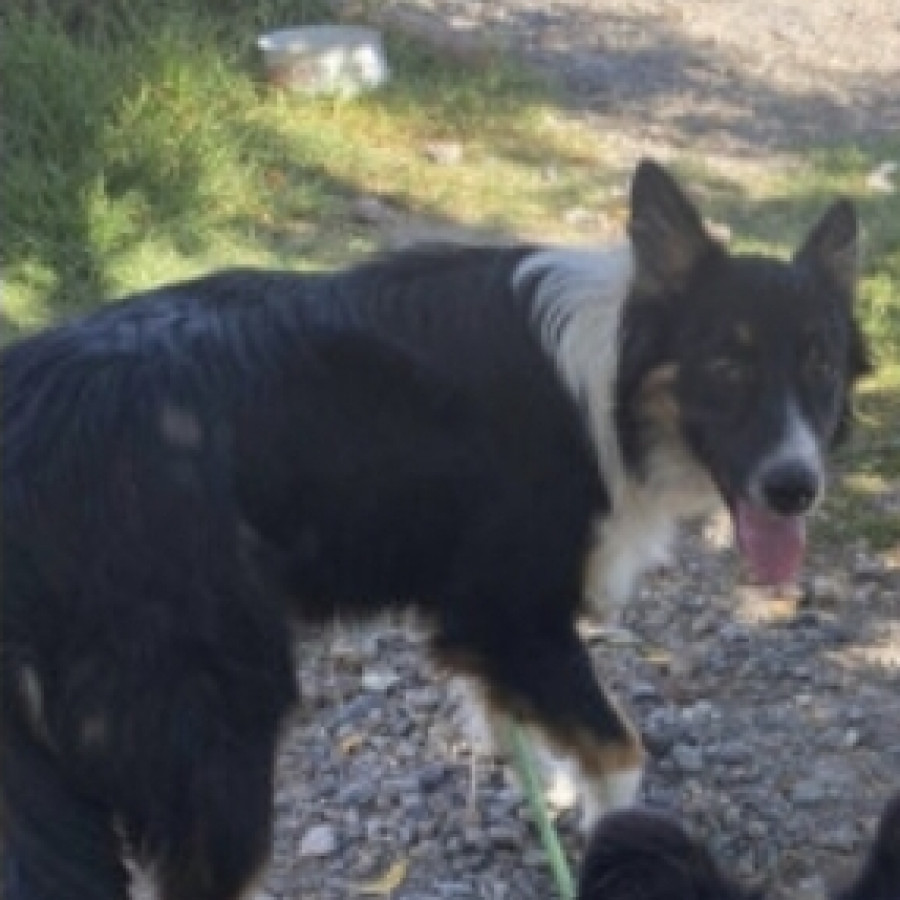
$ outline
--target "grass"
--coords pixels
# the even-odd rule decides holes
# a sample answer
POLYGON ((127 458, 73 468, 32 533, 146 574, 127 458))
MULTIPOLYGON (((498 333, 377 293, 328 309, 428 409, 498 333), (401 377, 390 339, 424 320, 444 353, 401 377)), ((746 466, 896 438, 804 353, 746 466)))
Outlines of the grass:
MULTIPOLYGON (((398 35, 386 36, 394 76, 387 89, 354 102, 304 100, 271 90, 260 80, 253 39, 264 27, 318 20, 324 11, 316 0, 95 0, 7 0, 0 9, 4 41, 0 72, 4 89, 0 207, 4 216, 1 254, 5 277, 0 339, 11 339, 118 294, 219 266, 240 263, 319 267, 354 258, 376 247, 384 235, 356 214, 359 198, 378 198, 403 217, 507 234, 588 241, 622 222, 625 178, 633 163, 556 103, 552 87, 499 58, 483 57, 465 63, 398 35), (454 165, 437 165, 424 150, 434 141, 453 141, 462 151, 454 165)), ((825 511, 821 528, 836 541, 861 536, 878 548, 900 544, 900 517, 883 512, 885 491, 897 491, 900 464, 900 196, 872 191, 865 177, 880 161, 900 158, 900 140, 869 147, 803 148, 792 159, 773 161, 763 174, 713 170, 701 159, 686 155, 675 160, 715 219, 733 225, 739 247, 787 252, 836 192, 857 198, 866 233, 860 309, 879 367, 861 388, 858 436, 841 454, 842 484, 825 511)))
POLYGON ((26 331, 108 295, 230 262, 318 265, 346 259, 372 248, 377 236, 351 215, 356 199, 379 195, 407 213, 500 230, 518 222, 540 229, 566 196, 597 195, 598 156, 586 139, 553 127, 544 113, 547 91, 531 78, 503 63, 486 61, 468 71, 396 36, 389 40, 389 55, 397 76, 386 91, 356 103, 302 101, 273 91, 262 84, 252 49, 254 37, 264 25, 313 18, 313 4, 283 2, 260 21, 237 8, 228 16, 176 0, 131 5, 126 16, 111 1, 87 5, 94 17, 73 36, 56 15, 20 11, 21 0, 3 13, 6 40, 0 73, 7 91, 0 201, 7 212, 3 249, 8 285, 6 303, 7 331, 26 331), (463 164, 439 167, 427 159, 422 147, 432 140, 456 140, 464 150, 463 164), (560 160, 564 174, 551 182, 543 175, 539 160, 560 160), (105 21, 96 10, 109 7, 105 21))

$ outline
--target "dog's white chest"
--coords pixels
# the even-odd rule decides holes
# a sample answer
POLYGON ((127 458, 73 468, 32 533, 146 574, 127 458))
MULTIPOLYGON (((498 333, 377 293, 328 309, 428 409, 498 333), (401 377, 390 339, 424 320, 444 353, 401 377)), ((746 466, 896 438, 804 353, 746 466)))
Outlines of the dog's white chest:
POLYGON ((589 607, 598 615, 607 616, 626 602, 632 594, 636 579, 647 570, 668 561, 669 551, 675 528, 673 520, 665 516, 648 516, 641 510, 625 510, 598 523, 595 542, 587 557, 584 574, 583 595, 589 607))

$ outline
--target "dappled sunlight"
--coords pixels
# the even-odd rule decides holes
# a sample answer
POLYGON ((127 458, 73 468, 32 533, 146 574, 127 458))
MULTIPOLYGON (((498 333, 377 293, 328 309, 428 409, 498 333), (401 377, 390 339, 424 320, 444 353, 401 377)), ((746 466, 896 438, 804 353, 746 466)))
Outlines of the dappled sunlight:
POLYGON ((838 651, 830 651, 827 655, 833 662, 845 668, 857 670, 862 669, 872 669, 881 670, 887 673, 900 673, 900 613, 896 619, 884 619, 879 622, 879 637, 871 642, 856 644, 838 651))
POLYGON ((793 621, 796 617, 803 599, 803 592, 799 587, 791 585, 775 588, 752 585, 739 585, 735 590, 735 602, 734 617, 737 622, 751 626, 775 625, 793 621))
POLYGON ((0 317, 0 343, 17 336, 19 332, 25 332, 45 325, 52 321, 52 311, 48 307, 46 299, 56 288, 57 276, 49 266, 36 259, 25 258, 6 268, 4 279, 7 283, 14 282, 19 286, 17 291, 4 290, 0 317))

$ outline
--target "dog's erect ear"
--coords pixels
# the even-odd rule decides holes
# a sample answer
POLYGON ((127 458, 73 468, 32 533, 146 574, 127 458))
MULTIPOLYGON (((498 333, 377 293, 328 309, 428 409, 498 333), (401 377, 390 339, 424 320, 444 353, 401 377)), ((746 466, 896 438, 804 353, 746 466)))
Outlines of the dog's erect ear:
POLYGON ((857 217, 854 205, 845 198, 834 203, 813 228, 802 247, 796 254, 795 259, 815 266, 821 271, 844 293, 851 298, 855 295, 859 258, 857 217))
POLYGON ((690 837, 678 822, 660 815, 639 809, 629 809, 608 814, 602 819, 591 837, 580 872, 577 900, 687 900, 691 898, 714 898, 718 900, 757 900, 757 895, 745 891, 722 876, 706 849, 690 837))
POLYGON ((885 807, 877 833, 867 859, 853 887, 838 896, 835 900, 895 900, 900 894, 900 792, 885 807))
POLYGON ((639 163, 632 181, 630 217, 628 229, 636 257, 635 287, 639 292, 654 293, 682 290, 696 265, 717 245, 706 232, 700 215, 673 178, 663 167, 649 160, 644 160, 639 163))

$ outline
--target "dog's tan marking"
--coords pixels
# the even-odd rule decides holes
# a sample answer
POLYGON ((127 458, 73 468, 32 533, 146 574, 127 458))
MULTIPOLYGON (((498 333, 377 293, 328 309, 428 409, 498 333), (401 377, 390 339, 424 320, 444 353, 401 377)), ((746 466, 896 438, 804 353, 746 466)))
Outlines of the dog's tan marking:
POLYGON ((581 799, 581 816, 580 825, 584 833, 590 833, 599 818, 605 813, 630 806, 636 801, 642 778, 646 755, 639 737, 627 720, 622 717, 628 736, 620 742, 601 741, 594 735, 586 733, 579 734, 576 752, 581 771, 582 783, 579 788, 581 799))
POLYGON ((659 429, 661 434, 673 435, 680 419, 680 412, 674 388, 678 373, 678 367, 674 364, 666 364, 657 367, 650 371, 642 383, 639 402, 641 414, 645 421, 654 425, 659 429))
MULTIPOLYGON (((631 805, 638 793, 646 757, 639 734, 621 708, 607 695, 607 701, 621 725, 624 733, 621 739, 602 738, 582 726, 567 728, 550 728, 536 719, 526 705, 500 694, 478 680, 466 677, 466 712, 477 710, 477 716, 467 718, 466 726, 476 723, 475 743, 482 754, 495 749, 507 749, 503 722, 511 717, 527 730, 537 745, 536 750, 545 782, 551 791, 561 776, 575 785, 574 789, 581 803, 581 826, 588 833, 602 813, 631 805)), ((454 668, 458 670, 459 660, 454 660, 454 668)))

